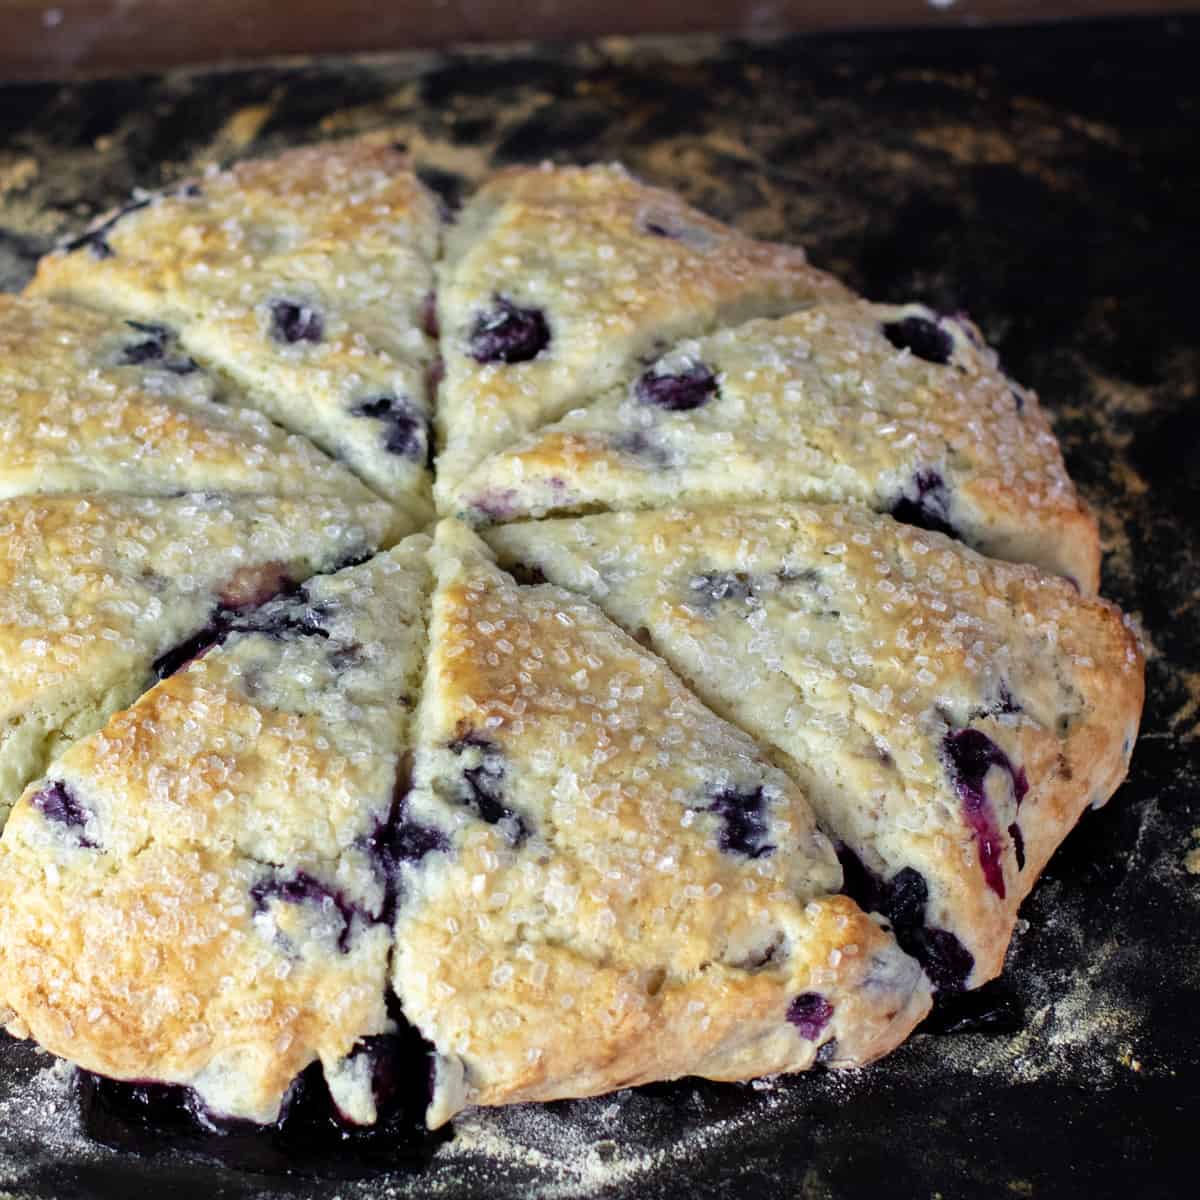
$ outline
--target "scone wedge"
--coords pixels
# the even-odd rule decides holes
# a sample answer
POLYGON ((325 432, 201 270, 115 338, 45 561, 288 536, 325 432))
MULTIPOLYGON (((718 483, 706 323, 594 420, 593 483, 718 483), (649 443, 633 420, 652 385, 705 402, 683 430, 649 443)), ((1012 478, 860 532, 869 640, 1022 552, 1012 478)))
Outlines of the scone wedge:
POLYGON ((301 437, 286 432, 253 409, 238 405, 238 397, 190 357, 167 327, 117 318, 84 307, 0 294, 0 500, 21 494, 101 491, 164 496, 203 491, 293 496, 331 494, 359 504, 375 498, 353 473, 301 437))
POLYGON ((530 435, 479 465, 458 490, 460 509, 478 523, 603 509, 638 510, 671 505, 806 499, 858 503, 916 525, 952 535, 990 556, 1032 564, 1072 578, 1087 595, 1097 590, 1100 555, 1097 524, 1076 494, 1037 396, 1008 380, 974 326, 961 317, 942 317, 919 305, 891 306, 859 302, 822 304, 776 319, 757 320, 677 343, 648 364, 641 363, 603 397, 530 435))
POLYGON ((837 280, 810 266, 799 248, 755 241, 686 205, 678 195, 642 184, 619 166, 556 167, 516 167, 496 173, 476 192, 447 233, 445 255, 439 266, 438 311, 445 371, 438 406, 439 446, 437 496, 442 512, 459 512, 458 487, 475 463, 614 384, 640 355, 655 355, 679 337, 702 334, 719 324, 787 312, 822 299, 851 295, 837 280))
POLYGON ((929 986, 921 971, 882 927, 842 894, 840 865, 796 784, 767 761, 749 738, 712 714, 663 665, 586 600, 557 588, 520 586, 491 562, 478 538, 459 522, 442 522, 437 531, 429 661, 418 723, 413 788, 403 803, 408 859, 401 864, 393 983, 407 1017, 435 1047, 434 1092, 427 1119, 435 1127, 466 1106, 577 1097, 689 1073, 728 1081, 808 1068, 818 1057, 834 1066, 861 1064, 897 1046, 929 1009, 929 986))
POLYGON ((0 821, 26 786, 66 744, 99 728, 111 713, 133 701, 159 675, 168 674, 218 638, 238 614, 317 573, 366 556, 386 541, 395 513, 383 500, 354 505, 335 497, 301 499, 201 493, 174 497, 103 495, 24 496, 0 502, 0 803, 0 821))
POLYGON ((419 687, 428 589, 427 539, 418 535, 362 565, 319 578, 241 618, 223 643, 164 681, 54 762, 48 776, 32 784, 14 810, 0 846, 0 993, 17 1014, 16 1027, 66 1059, 114 1078, 188 1085, 213 1116, 271 1122, 279 1116, 293 1079, 319 1058, 336 1105, 350 1122, 374 1121, 373 1060, 395 1028, 387 1010, 396 811, 407 777, 408 730, 419 687))
POLYGON ((920 958, 939 989, 974 987, 999 973, 1021 902, 1054 850, 1088 805, 1103 805, 1125 776, 1144 699, 1142 661, 1136 639, 1112 604, 1081 598, 1068 581, 1026 567, 988 560, 939 533, 920 530, 855 507, 781 504, 605 515, 511 526, 486 533, 503 564, 586 595, 622 626, 645 640, 718 712, 754 734, 803 785, 824 825, 838 840, 851 896, 889 918, 903 946, 920 958))
POLYGON ((429 514, 429 373, 436 349, 426 330, 441 221, 436 200, 411 172, 406 156, 385 134, 374 135, 300 148, 269 158, 247 161, 162 193, 142 196, 43 259, 28 290, 37 295, 67 299, 169 329, 194 360, 229 377, 255 406, 288 429, 303 434, 343 462, 408 515, 411 528, 429 514))

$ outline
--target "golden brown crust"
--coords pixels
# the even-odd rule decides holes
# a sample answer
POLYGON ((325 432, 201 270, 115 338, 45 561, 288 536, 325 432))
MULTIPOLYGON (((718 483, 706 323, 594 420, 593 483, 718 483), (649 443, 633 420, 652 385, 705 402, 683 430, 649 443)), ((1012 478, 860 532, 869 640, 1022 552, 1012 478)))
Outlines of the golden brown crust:
POLYGON ((1114 606, 1081 598, 1067 581, 983 558, 947 539, 851 507, 786 505, 608 515, 510 526, 486 534, 501 557, 591 597, 628 630, 644 630, 654 646, 717 710, 781 751, 831 829, 872 871, 889 880, 907 866, 919 871, 929 887, 926 923, 954 934, 973 956, 972 987, 999 972, 1020 904, 1050 855, 1089 804, 1102 803, 1123 778, 1136 733, 1143 695, 1141 651, 1114 606), (987 797, 977 820, 969 814, 962 773, 979 764, 987 797), (967 766, 954 766, 955 736, 968 728, 989 739, 963 751, 967 766), (1010 778, 988 743, 1013 766, 1010 778), (1029 788, 1019 797, 1018 772, 1029 788))
POLYGON ((298 437, 288 435, 252 410, 231 406, 218 383, 183 352, 167 328, 126 322, 82 307, 0 294, 0 499, 26 493, 117 491, 128 494, 178 495, 182 490, 285 495, 335 494, 362 503, 373 497, 350 472, 298 437))
MULTIPOLYGON (((415 538, 362 567, 313 581, 300 597, 274 602, 254 615, 263 632, 238 633, 68 751, 16 806, 0 843, 0 992, 41 1045, 105 1076, 189 1084, 221 1115, 272 1122, 294 1077, 316 1057, 334 1076, 361 1038, 391 1029, 385 1002, 391 936, 387 921, 389 880, 370 841, 388 821, 420 668, 426 588, 425 538, 415 538)), ((373 1096, 338 1097, 370 1118, 373 1096)))
POLYGON ((849 293, 837 280, 810 266, 800 248, 754 241, 686 205, 677 195, 642 184, 618 166, 564 167, 514 167, 496 174, 477 191, 447 236, 446 254, 439 269, 439 313, 446 372, 439 401, 438 499, 443 512, 457 512, 456 490, 467 471, 484 457, 614 384, 632 361, 662 340, 703 333, 720 323, 789 311, 822 298, 845 298, 849 293), (480 363, 472 355, 472 333, 496 308, 498 299, 541 312, 548 326, 549 345, 529 361, 480 363))
POLYGON ((100 220, 92 233, 43 258, 28 291, 174 327, 187 353, 231 378, 253 406, 347 463, 360 477, 409 515, 409 528, 428 519, 427 374, 435 352, 422 318, 433 283, 432 265, 441 232, 436 200, 412 173, 407 158, 385 133, 302 148, 209 175, 100 220))
POLYGON ((458 524, 442 523, 435 548, 439 583, 431 620, 431 647, 408 818, 442 831, 444 845, 407 869, 396 929, 395 987, 408 1016, 438 1049, 438 1083, 429 1119, 437 1125, 465 1104, 496 1104, 590 1094, 691 1073, 725 1080, 806 1068, 829 1040, 833 1065, 857 1065, 896 1046, 928 1009, 928 989, 917 966, 847 898, 830 894, 840 883, 840 870, 798 787, 765 760, 753 742, 705 710, 659 663, 588 604, 555 588, 519 588, 486 560, 477 541, 458 524), (823 1009, 810 1027, 788 1010, 803 998, 823 1009))
POLYGON ((1072 576, 1087 595, 1099 585, 1098 527, 1075 493, 1052 433, 1034 395, 1009 382, 971 325, 915 305, 897 306, 828 301, 781 318, 757 320, 672 345, 649 365, 640 361, 608 394, 480 464, 455 492, 456 509, 477 522, 609 509, 649 509, 677 503, 735 503, 806 499, 860 503, 931 528, 949 528, 982 552, 1072 576), (945 359, 922 358, 887 335, 909 321, 944 339, 945 359), (700 376, 708 380, 707 390, 654 402, 653 383, 700 376))

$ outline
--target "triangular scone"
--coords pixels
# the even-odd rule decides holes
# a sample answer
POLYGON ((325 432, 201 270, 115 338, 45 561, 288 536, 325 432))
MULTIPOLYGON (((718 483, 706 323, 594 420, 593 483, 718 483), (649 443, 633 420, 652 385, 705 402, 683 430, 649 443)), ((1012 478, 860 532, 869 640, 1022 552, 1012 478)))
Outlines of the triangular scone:
POLYGON ((62 745, 96 730, 113 711, 129 703, 159 675, 177 667, 219 634, 230 617, 309 577, 371 553, 384 541, 394 514, 382 500, 354 506, 334 497, 295 499, 193 494, 175 498, 71 495, 23 497, 0 502, 0 786, 0 823, 27 783, 39 774, 62 745))
POLYGON ((219 647, 163 682, 59 759, 16 805, 0 843, 0 992, 38 1043, 87 1069, 117 1078, 191 1085, 212 1113, 262 1122, 275 1121, 293 1078, 310 1062, 320 1058, 336 1102, 348 1118, 366 1124, 376 1119, 372 1080, 378 1037, 394 1030, 386 1009, 393 901, 390 832, 424 652, 428 538, 418 535, 364 565, 316 580, 246 616, 219 647))
POLYGON ((1064 579, 986 559, 937 533, 918 530, 856 508, 786 504, 768 507, 617 514, 513 526, 487 534, 501 561, 581 592, 654 647, 715 709, 773 747, 805 787, 823 823, 843 844, 849 894, 891 918, 900 939, 944 989, 974 986, 999 973, 1021 899, 1086 806, 1102 804, 1124 778, 1137 730, 1143 695, 1142 659, 1134 637, 1112 604, 1082 599, 1064 579))
POLYGON ((1073 578, 1087 595, 1097 589, 1100 557, 1097 524, 1077 497, 1037 398, 1008 381, 973 326, 959 318, 942 318, 918 305, 895 307, 859 302, 810 308, 776 320, 760 320, 677 345, 599 400, 481 464, 458 491, 463 511, 477 520, 698 503, 809 499, 858 502, 911 523, 951 534, 991 556, 1027 562, 1073 578))
POLYGON ((31 493, 107 491, 149 495, 178 495, 182 490, 285 495, 336 494, 354 502, 370 501, 374 496, 347 468, 333 461, 304 438, 288 434, 254 410, 231 406, 223 389, 185 353, 164 327, 116 318, 74 305, 0 294, 0 499, 31 493))
POLYGON ((727 1081, 808 1068, 817 1057, 836 1066, 863 1063, 896 1047, 929 1009, 929 986, 917 964, 844 895, 837 860, 794 782, 769 764, 752 740, 708 711, 663 665, 582 598, 552 587, 521 587, 494 566, 465 525, 446 521, 438 528, 428 668, 417 725, 414 787, 404 804, 404 857, 397 910, 394 985, 408 1019, 436 1046, 430 1125, 439 1125, 464 1106, 584 1096, 688 1073, 727 1081))
POLYGON ((474 195, 446 237, 446 256, 439 268, 438 309, 445 369, 438 405, 439 446, 437 497, 442 511, 458 511, 457 486, 479 460, 616 383, 637 356, 652 354, 679 337, 704 333, 718 324, 785 312, 816 300, 848 296, 840 282, 808 265, 800 248, 757 242, 688 207, 677 195, 641 184, 618 166, 545 167, 500 171, 474 195))
POLYGON ((405 155, 382 134, 291 150, 275 158, 249 161, 167 192, 141 198, 42 260, 30 291, 70 299, 175 330, 186 353, 229 376, 264 413, 344 461, 377 491, 422 519, 428 514, 428 374, 435 348, 425 329, 440 222, 436 201, 411 172, 405 155))

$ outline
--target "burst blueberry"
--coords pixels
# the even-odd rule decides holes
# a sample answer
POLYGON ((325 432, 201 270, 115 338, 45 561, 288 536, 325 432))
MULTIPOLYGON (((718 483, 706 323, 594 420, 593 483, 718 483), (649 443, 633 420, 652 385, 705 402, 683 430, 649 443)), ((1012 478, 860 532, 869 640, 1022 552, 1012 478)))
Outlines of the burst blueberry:
POLYGON ((505 297, 495 296, 493 309, 480 315, 476 321, 469 338, 469 350, 472 357, 480 363, 496 363, 515 364, 529 361, 537 357, 549 344, 551 337, 550 329, 544 314, 540 309, 520 307, 505 297))
POLYGON ((798 1031, 801 1037, 811 1041, 816 1041, 831 1019, 834 1011, 832 1004, 823 996, 815 992, 807 992, 799 995, 792 1001, 787 1010, 787 1019, 798 1031))
POLYGON ((716 378, 708 368, 702 364, 694 365, 676 373, 657 373, 649 370, 638 379, 635 389, 638 400, 642 403, 673 412, 691 411, 705 404, 716 395, 718 390, 716 378))
POLYGON ((1015 801, 1019 806, 1029 787, 1023 771, 1016 769, 1008 757, 995 742, 980 730, 967 728, 947 734, 941 745, 963 807, 964 819, 975 835, 979 860, 987 884, 1002 900, 1006 894, 1002 868, 1002 856, 1005 844, 996 821, 992 805, 986 791, 985 781, 992 768, 1002 769, 1009 775, 1015 801))
POLYGON ((943 478, 937 471, 931 469, 917 472, 910 488, 893 503, 890 513, 895 519, 903 523, 958 539, 959 535, 949 519, 950 494, 943 478))
POLYGON ((51 781, 32 795, 30 803, 42 816, 74 832, 78 845, 88 849, 95 849, 97 845, 82 832, 93 818, 93 814, 80 802, 70 787, 64 781, 51 781))
POLYGON ((319 311, 310 305, 282 299, 271 303, 271 335, 278 341, 293 344, 300 342, 319 343, 324 335, 324 321, 319 311))
POLYGON ((897 321, 884 324, 881 329, 888 341, 899 350, 909 350, 915 357, 937 365, 944 365, 950 362, 954 347, 953 337, 934 321, 920 316, 909 316, 897 321))
POLYGON ((717 792, 704 810, 718 815, 723 823, 718 836, 718 845, 723 852, 741 854, 753 859, 767 856, 775 850, 775 845, 767 841, 768 834, 763 789, 759 787, 744 792, 735 788, 724 788, 717 792))
POLYGON ((273 877, 259 881, 249 891, 257 913, 265 911, 269 903, 273 901, 296 905, 312 905, 327 913, 336 913, 340 923, 337 938, 338 949, 343 953, 348 951, 354 915, 362 915, 357 907, 346 900, 342 893, 329 888, 305 872, 301 871, 288 878, 273 877))
POLYGON ((529 835, 529 829, 524 819, 503 802, 504 765, 500 749, 495 743, 479 734, 472 732, 464 735, 449 744, 448 749, 458 756, 474 750, 479 752, 479 763, 462 771, 466 793, 464 801, 485 823, 506 826, 511 844, 518 847, 529 835))
POLYGON ((427 419, 406 400, 388 394, 361 401, 350 409, 352 415, 379 420, 384 426, 384 447, 391 454, 417 461, 426 461, 429 455, 430 445, 427 419))

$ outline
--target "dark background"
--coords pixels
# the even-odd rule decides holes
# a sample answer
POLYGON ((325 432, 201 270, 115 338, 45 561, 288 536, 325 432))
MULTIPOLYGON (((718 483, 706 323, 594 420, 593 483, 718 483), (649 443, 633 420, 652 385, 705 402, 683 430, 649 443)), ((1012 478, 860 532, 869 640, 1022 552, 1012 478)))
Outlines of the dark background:
POLYGON ((176 1151, 143 1158, 92 1149, 76 1133, 68 1091, 36 1074, 47 1062, 13 1041, 0 1043, 0 1187, 38 1196, 315 1196, 437 1196, 841 1197, 1192 1197, 1200 1085, 1200 877, 1184 867, 1200 840, 1200 328, 1193 299, 1200 273, 1199 19, 1175 17, 1046 27, 797 37, 758 42, 692 38, 311 60, 234 70, 0 87, 0 287, 17 288, 54 237, 139 186, 152 187, 203 165, 332 135, 391 125, 451 203, 491 166, 509 161, 615 159, 755 234, 804 242, 814 259, 878 300, 923 299, 942 309, 967 309, 998 348, 1008 372, 1041 392, 1082 492, 1099 509, 1107 554, 1103 591, 1137 616, 1146 631, 1148 704, 1130 780, 1105 810, 1085 816, 1030 898, 1002 985, 976 1006, 971 1032, 920 1034, 887 1061, 853 1077, 813 1074, 760 1089, 684 1081, 609 1098, 471 1117, 426 1170, 357 1184, 240 1173, 176 1151))

